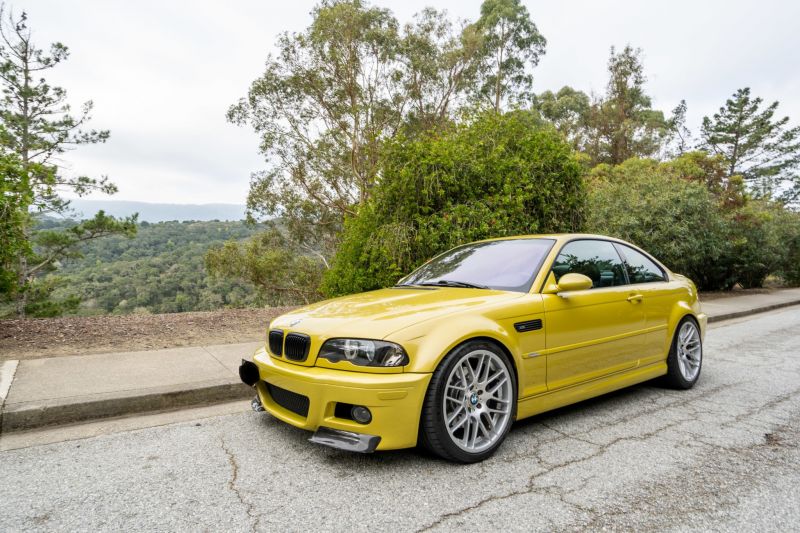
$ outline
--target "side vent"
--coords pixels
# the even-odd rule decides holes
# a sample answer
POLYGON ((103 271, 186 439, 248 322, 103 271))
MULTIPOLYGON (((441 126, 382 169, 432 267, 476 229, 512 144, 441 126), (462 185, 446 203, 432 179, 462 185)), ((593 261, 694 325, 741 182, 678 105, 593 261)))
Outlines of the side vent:
POLYGON ((515 323, 514 327, 516 331, 521 333, 526 332, 542 329, 543 326, 541 318, 533 320, 515 323))

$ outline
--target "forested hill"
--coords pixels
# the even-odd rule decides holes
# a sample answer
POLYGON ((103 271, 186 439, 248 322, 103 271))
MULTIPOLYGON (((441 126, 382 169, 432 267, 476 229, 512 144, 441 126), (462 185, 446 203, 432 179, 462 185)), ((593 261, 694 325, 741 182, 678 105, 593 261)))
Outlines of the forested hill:
POLYGON ((49 279, 61 278, 53 296, 62 298, 74 295, 82 299, 79 314, 147 312, 158 313, 217 309, 223 307, 241 307, 257 303, 255 293, 243 283, 233 280, 214 280, 205 272, 204 257, 209 247, 231 240, 243 240, 264 229, 258 226, 250 226, 242 222, 195 221, 173 222, 145 223, 139 225, 137 236, 131 239, 115 236, 87 242, 82 250, 84 258, 65 260, 49 279))
POLYGON ((237 221, 245 218, 245 205, 220 203, 208 204, 178 204, 156 203, 110 200, 97 200, 75 199, 70 202, 71 207, 83 215, 78 218, 90 218, 101 209, 107 214, 119 218, 125 217, 138 213, 140 222, 187 221, 211 221, 215 220, 228 221, 237 221))

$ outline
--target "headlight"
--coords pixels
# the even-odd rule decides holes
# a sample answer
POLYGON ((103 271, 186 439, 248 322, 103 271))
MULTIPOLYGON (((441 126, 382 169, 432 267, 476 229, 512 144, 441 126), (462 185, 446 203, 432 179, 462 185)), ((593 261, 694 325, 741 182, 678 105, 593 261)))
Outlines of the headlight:
POLYGON ((409 359, 404 349, 399 345, 391 342, 363 339, 330 339, 324 343, 318 356, 333 362, 346 360, 355 365, 363 366, 392 367, 402 366, 408 364, 409 359))

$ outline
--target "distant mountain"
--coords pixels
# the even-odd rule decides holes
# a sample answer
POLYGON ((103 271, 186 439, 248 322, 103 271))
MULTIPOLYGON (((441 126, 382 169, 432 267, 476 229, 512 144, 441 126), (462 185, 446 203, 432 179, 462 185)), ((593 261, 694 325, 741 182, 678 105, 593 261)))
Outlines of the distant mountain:
POLYGON ((139 221, 155 222, 192 220, 203 221, 217 220, 224 221, 236 221, 245 219, 245 206, 236 204, 176 204, 140 202, 109 200, 96 200, 76 199, 71 201, 71 207, 83 215, 78 218, 88 218, 93 216, 101 209, 107 214, 117 217, 125 217, 139 212, 139 221))

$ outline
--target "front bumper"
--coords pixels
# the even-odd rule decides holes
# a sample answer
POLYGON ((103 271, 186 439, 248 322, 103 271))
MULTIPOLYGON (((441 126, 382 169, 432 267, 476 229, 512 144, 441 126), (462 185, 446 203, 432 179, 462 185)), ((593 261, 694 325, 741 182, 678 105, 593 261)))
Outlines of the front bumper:
POLYGON ((300 366, 272 358, 262 347, 254 354, 253 361, 258 367, 260 380, 255 385, 258 396, 265 410, 280 420, 303 429, 317 431, 320 427, 381 437, 376 449, 383 450, 412 447, 416 445, 420 413, 431 374, 413 373, 383 374, 347 371, 318 367, 300 366), (308 397, 308 409, 306 417, 283 407, 274 401, 265 383, 308 397), (364 424, 335 416, 336 403, 367 406, 373 415, 370 423, 364 424))

